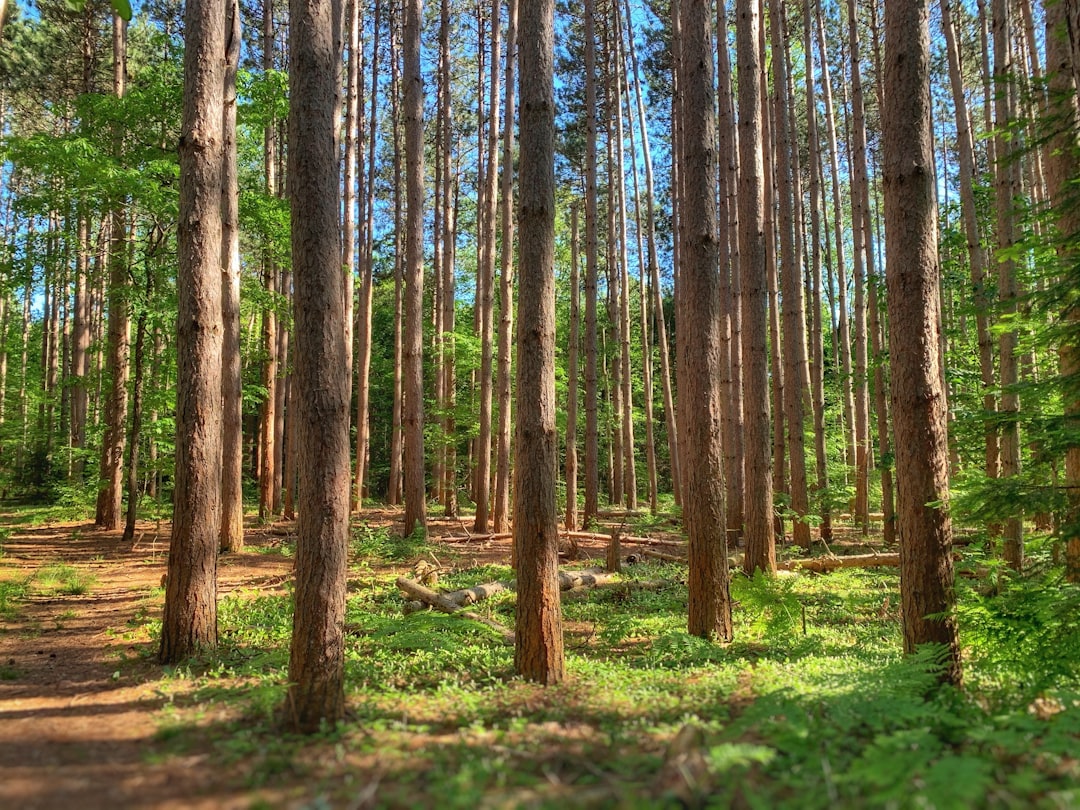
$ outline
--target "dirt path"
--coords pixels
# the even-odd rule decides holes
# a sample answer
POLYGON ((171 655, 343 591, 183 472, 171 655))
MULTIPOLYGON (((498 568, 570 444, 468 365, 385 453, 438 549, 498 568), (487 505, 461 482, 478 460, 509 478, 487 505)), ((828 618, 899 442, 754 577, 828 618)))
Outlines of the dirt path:
MULTIPOLYGON (((32 585, 30 599, 17 605, 15 619, 0 619, 0 808, 247 808, 253 796, 234 776, 206 764, 209 751, 185 757, 155 757, 156 714, 166 700, 159 690, 162 669, 152 662, 149 639, 131 631, 128 621, 161 611, 160 584, 166 565, 168 526, 143 525, 134 545, 122 542, 119 532, 103 532, 88 524, 69 524, 15 533, 4 542, 0 579, 20 581, 61 564, 92 580, 85 594, 44 593, 32 585)), ((291 560, 278 554, 247 553, 224 559, 219 569, 220 592, 281 578, 291 569, 291 560)))

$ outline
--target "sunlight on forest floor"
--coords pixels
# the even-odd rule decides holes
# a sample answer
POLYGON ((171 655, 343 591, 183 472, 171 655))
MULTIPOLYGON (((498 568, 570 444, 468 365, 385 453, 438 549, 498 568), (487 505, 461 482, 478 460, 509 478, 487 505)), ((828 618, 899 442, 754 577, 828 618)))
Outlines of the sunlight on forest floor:
MULTIPOLYGON (((1080 803, 1080 632, 1074 619, 1080 597, 1033 541, 1033 572, 1017 582, 989 566, 977 544, 963 547, 960 567, 981 572, 982 579, 958 580, 968 692, 934 691, 934 651, 902 657, 896 570, 883 567, 732 581, 737 640, 724 647, 686 635, 685 566, 648 559, 628 566, 614 585, 563 594, 569 683, 547 690, 512 678, 512 650, 486 625, 424 610, 406 616, 394 580, 423 558, 436 568, 443 591, 511 578, 508 540, 470 540, 458 522, 432 522, 430 542, 393 534, 394 512, 382 512, 355 526, 349 576, 346 671, 350 719, 310 740, 283 735, 275 727, 285 690, 291 620, 291 525, 249 528, 245 553, 220 559, 219 649, 212 655, 165 671, 154 663, 169 526, 146 523, 133 546, 83 523, 29 525, 25 514, 6 514, 0 550, 0 757, 2 806, 291 807, 656 807, 1072 807, 1080 803)), ((514 595, 507 590, 470 609, 512 627, 514 595)), ((831 545, 835 554, 863 552, 874 543, 853 535, 831 545)), ((602 543, 582 541, 584 555, 603 558, 602 543)))

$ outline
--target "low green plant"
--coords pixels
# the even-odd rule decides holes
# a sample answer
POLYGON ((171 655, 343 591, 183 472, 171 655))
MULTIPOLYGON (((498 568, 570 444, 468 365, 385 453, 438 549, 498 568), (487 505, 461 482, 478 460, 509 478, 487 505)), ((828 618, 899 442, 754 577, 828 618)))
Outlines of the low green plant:
POLYGON ((96 581, 96 577, 69 564, 57 563, 45 566, 37 570, 33 576, 34 589, 45 594, 80 595, 88 593, 96 581))
POLYGON ((0 580, 0 617, 10 621, 16 618, 18 614, 18 603, 25 599, 29 592, 30 578, 16 580, 0 580))

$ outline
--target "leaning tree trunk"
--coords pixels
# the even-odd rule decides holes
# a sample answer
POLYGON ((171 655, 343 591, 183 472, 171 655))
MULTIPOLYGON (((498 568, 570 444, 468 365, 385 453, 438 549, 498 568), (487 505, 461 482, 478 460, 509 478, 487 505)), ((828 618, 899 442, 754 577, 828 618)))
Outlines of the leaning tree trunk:
POLYGON ((883 166, 893 410, 896 435, 896 460, 904 641, 908 653, 929 642, 942 645, 948 656, 940 677, 957 685, 961 681, 960 654, 953 595, 952 529, 948 511, 941 506, 948 498, 947 412, 938 355, 940 325, 935 182, 930 99, 930 51, 927 0, 886 5, 885 89, 883 116, 883 166))
POLYGON ((553 79, 554 29, 554 0, 536 0, 522 4, 520 36, 520 157, 518 363, 516 448, 520 459, 515 467, 514 539, 518 572, 518 595, 516 607, 515 671, 526 679, 552 685, 564 680, 565 670, 558 578, 558 522, 555 479, 557 448, 555 405, 555 302, 554 255, 555 189, 554 166, 555 105, 553 79))
POLYGON ((226 52, 224 0, 189 0, 185 12, 184 101, 180 143, 180 213, 178 223, 178 277, 177 384, 174 512, 159 660, 164 664, 176 663, 217 642, 216 582, 217 553, 220 541, 221 462, 221 362, 222 358, 221 257, 222 220, 221 197, 224 56, 226 52))
POLYGON ((349 374, 344 372, 346 357, 343 290, 341 282, 340 187, 338 98, 341 51, 341 0, 290 0, 290 51, 292 60, 289 126, 289 175, 291 182, 292 259, 295 268, 296 410, 300 489, 297 534, 295 606, 285 713, 286 724, 299 732, 310 733, 339 720, 344 714, 344 627, 350 503, 349 374))

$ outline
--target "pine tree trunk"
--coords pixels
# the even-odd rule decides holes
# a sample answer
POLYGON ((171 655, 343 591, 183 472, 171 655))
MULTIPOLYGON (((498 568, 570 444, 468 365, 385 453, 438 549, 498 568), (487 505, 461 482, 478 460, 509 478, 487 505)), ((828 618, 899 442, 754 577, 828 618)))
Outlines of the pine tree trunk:
POLYGON ((761 112, 762 106, 758 41, 761 29, 761 20, 756 0, 736 0, 736 40, 738 75, 739 146, 739 227, 742 327, 742 356, 745 434, 745 570, 750 574, 757 568, 771 574, 775 569, 769 411, 769 378, 767 345, 768 291, 766 274, 765 185, 761 112))
POLYGON ((424 158, 423 83, 420 60, 420 38, 423 0, 409 0, 405 5, 404 36, 404 115, 407 172, 407 212, 405 231, 403 370, 404 392, 403 410, 405 499, 404 533, 409 536, 416 527, 426 528, 426 504, 424 440, 423 331, 424 158))
MULTIPOLYGON (((1046 147, 1047 178, 1058 232, 1058 253, 1062 274, 1067 280, 1075 271, 1077 257, 1076 238, 1080 231, 1080 208, 1073 183, 1080 174, 1080 112, 1077 101, 1077 78, 1069 41, 1068 8, 1065 1, 1046 5, 1046 45, 1049 105, 1052 136, 1046 147)), ((1066 575, 1071 582, 1080 582, 1080 446, 1074 442, 1065 449, 1065 483, 1068 501, 1067 523, 1064 529, 1066 540, 1066 575)), ((1080 320, 1080 308, 1075 295, 1066 300, 1062 314, 1072 333, 1063 338, 1059 347, 1060 372, 1067 381, 1080 374, 1080 348, 1076 341, 1076 330, 1080 320)), ((1080 399, 1074 389, 1066 389, 1064 404, 1066 427, 1075 431, 1080 422, 1080 399)), ((1080 37, 1080 31, 1073 30, 1071 35, 1080 37)))
POLYGON ((497 383, 499 414, 497 437, 496 486, 494 510, 494 527, 496 532, 508 532, 511 513, 511 420, 512 398, 511 381, 513 313, 513 260, 514 238, 513 174, 514 116, 515 101, 518 0, 509 0, 505 68, 503 126, 503 170, 500 189, 502 238, 500 272, 500 311, 497 383))
POLYGON ((223 136, 223 88, 226 47, 225 0, 188 0, 185 13, 184 100, 180 142, 180 212, 178 224, 178 276, 177 385, 174 511, 159 659, 162 664, 178 663, 217 643, 216 578, 217 554, 220 542, 222 389, 221 367, 223 334, 221 296, 222 218, 221 207, 223 136))
POLYGON ((519 462, 515 467, 514 541, 518 573, 518 595, 516 607, 515 672, 526 679, 548 685, 562 682, 565 672, 558 578, 558 525, 555 479, 557 448, 555 405, 555 311, 554 244, 555 195, 554 168, 555 105, 553 79, 554 27, 554 0, 537 0, 522 4, 520 38, 521 82, 520 140, 519 279, 517 410, 516 444, 519 462))
MULTIPOLYGON (((274 442, 276 416, 275 412, 276 402, 275 386, 277 374, 276 338, 277 334, 276 315, 274 308, 277 290, 277 268, 268 247, 264 253, 264 283, 270 305, 263 310, 261 335, 263 356, 262 385, 264 392, 259 429, 259 518, 266 521, 273 513, 276 452, 274 442)), ((264 129, 264 151, 265 193, 269 196, 277 195, 277 156, 276 121, 270 120, 264 129)), ((262 65, 264 72, 274 69, 274 11, 273 0, 263 0, 262 65)))
MULTIPOLYGON (((1014 217, 1013 202, 1020 188, 1015 132, 1009 128, 1015 116, 1015 87, 1012 76, 1013 67, 1010 44, 1010 20, 1007 0, 993 0, 994 79, 998 92, 995 102, 996 137, 995 200, 998 250, 1001 254, 998 264, 998 293, 1002 317, 1007 320, 1017 312, 1016 262, 1011 253, 1018 237, 1014 217)), ((1017 330, 1003 329, 999 336, 1000 383, 1002 387, 1000 410, 1003 415, 999 421, 1001 426, 1000 453, 1002 478, 1016 477, 1020 472, 1019 408, 1017 348, 1018 342, 1017 330)), ((1017 514, 1006 521, 1004 529, 1004 557, 1015 571, 1023 570, 1024 558, 1021 515, 1017 514)))
POLYGON ((341 48, 341 0, 290 0, 290 51, 292 59, 289 128, 289 176, 291 180, 292 259, 296 270, 295 320, 296 338, 296 412, 300 486, 297 534, 295 608, 284 719, 296 732, 313 733, 344 715, 344 624, 350 503, 349 374, 343 373, 346 357, 343 290, 341 285, 340 172, 338 145, 341 48))
POLYGON ((796 147, 791 129, 788 61, 784 17, 787 13, 782 0, 770 6, 773 79, 777 97, 774 120, 777 185, 779 200, 779 226, 783 292, 783 330, 785 373, 785 392, 784 403, 790 471, 790 506, 796 516, 793 522, 793 538, 795 543, 807 549, 811 546, 810 526, 805 517, 809 511, 806 476, 803 417, 804 409, 803 396, 809 388, 805 333, 805 308, 801 266, 796 254, 794 197, 795 183, 792 155, 796 147))
POLYGON ((948 498, 948 457, 944 387, 937 358, 939 343, 937 220, 929 86, 930 56, 927 0, 886 5, 885 92, 882 127, 884 159, 883 178, 886 225, 893 414, 896 432, 901 584, 905 652, 912 653, 923 643, 941 643, 949 656, 941 679, 959 685, 961 678, 959 642, 953 604, 952 530, 948 511, 939 505, 948 498))
POLYGON ((595 37, 595 0, 584 0, 583 10, 586 111, 585 248, 586 265, 585 286, 585 405, 586 419, 585 442, 585 494, 582 526, 587 528, 599 519, 599 435, 598 402, 598 334, 597 317, 598 279, 597 130, 596 112, 597 107, 595 37))
POLYGON ((683 92, 682 150, 678 155, 684 180, 679 236, 682 246, 679 280, 682 299, 679 339, 683 344, 687 367, 685 396, 695 406, 682 409, 679 418, 685 422, 687 484, 684 515, 689 544, 689 589, 688 632, 703 638, 730 641, 733 635, 727 564, 724 467, 721 427, 724 406, 719 392, 720 357, 716 182, 718 170, 714 114, 713 31, 711 4, 705 0, 679 0, 681 57, 677 63, 683 92))
POLYGON ((577 530, 578 505, 577 500, 577 466, 578 356, 580 310, 579 273, 579 223, 578 208, 575 203, 571 209, 571 260, 569 330, 567 384, 565 473, 566 507, 564 523, 567 531, 577 530))
POLYGON ((222 310, 223 332, 222 355, 222 509, 220 549, 226 552, 239 552, 243 546, 243 503, 242 480, 243 454, 242 417, 242 379, 240 333, 240 298, 241 278, 238 209, 236 118, 237 106, 236 81, 240 49, 241 31, 239 0, 229 0, 226 22, 226 58, 224 78, 223 135, 224 140, 221 196, 222 218, 222 310))

